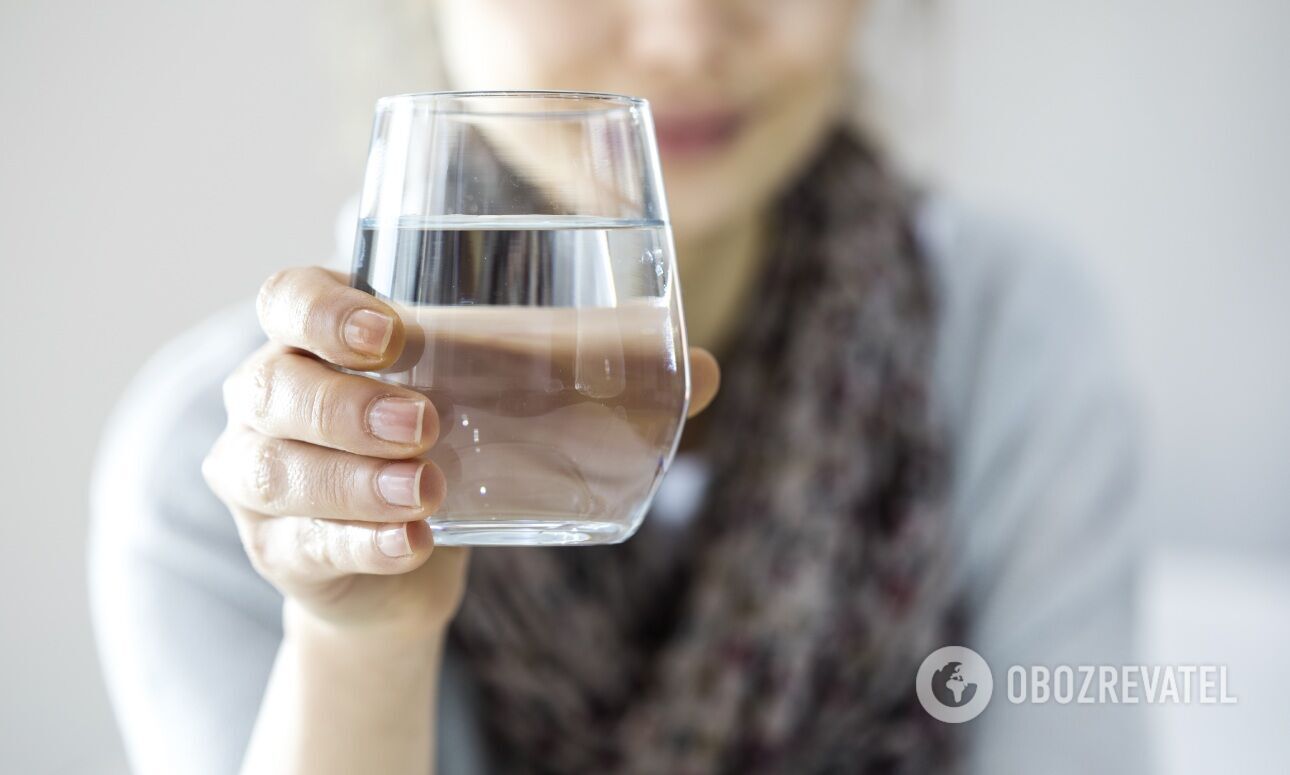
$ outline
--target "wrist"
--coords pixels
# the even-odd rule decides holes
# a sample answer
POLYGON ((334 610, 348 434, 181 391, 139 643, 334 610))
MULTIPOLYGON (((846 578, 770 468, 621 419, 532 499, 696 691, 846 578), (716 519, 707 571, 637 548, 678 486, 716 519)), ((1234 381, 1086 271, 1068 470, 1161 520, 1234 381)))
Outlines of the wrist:
POLYGON ((442 653, 443 629, 415 629, 387 626, 338 624, 319 617, 289 598, 284 607, 284 636, 246 758, 244 773, 429 772, 431 764, 434 705, 442 653))
POLYGON ((318 614, 291 598, 286 598, 283 608, 284 641, 315 644, 320 647, 338 647, 367 654, 406 653, 424 650, 436 652, 446 636, 447 624, 434 621, 409 622, 400 620, 350 621, 334 621, 318 614))

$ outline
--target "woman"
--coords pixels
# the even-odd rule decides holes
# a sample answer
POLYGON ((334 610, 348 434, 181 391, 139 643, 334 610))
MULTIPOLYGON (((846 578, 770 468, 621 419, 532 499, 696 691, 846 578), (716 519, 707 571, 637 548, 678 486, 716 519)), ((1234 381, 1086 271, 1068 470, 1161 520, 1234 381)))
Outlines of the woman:
POLYGON ((844 120, 847 59, 863 4, 859 0, 603 3, 442 0, 434 9, 444 71, 451 87, 575 89, 642 94, 653 103, 685 294, 697 408, 714 398, 719 360, 725 383, 712 408, 689 425, 679 458, 641 532, 625 545, 575 550, 434 550, 423 522, 445 495, 439 471, 412 459, 435 442, 437 415, 422 397, 330 368, 374 369, 397 358, 403 334, 390 309, 322 269, 285 270, 264 284, 255 312, 240 308, 181 338, 145 369, 110 430, 98 479, 93 557, 98 627, 109 680, 134 763, 149 772, 348 773, 472 772, 722 772, 1137 771, 1139 734, 1111 708, 1008 705, 1003 694, 964 733, 933 720, 916 703, 912 677, 926 654, 949 642, 973 646, 1001 672, 1010 664, 1119 663, 1129 658, 1130 544, 1125 508, 1132 478, 1131 423, 1089 293, 1040 243, 1013 237, 937 198, 909 196, 844 120))

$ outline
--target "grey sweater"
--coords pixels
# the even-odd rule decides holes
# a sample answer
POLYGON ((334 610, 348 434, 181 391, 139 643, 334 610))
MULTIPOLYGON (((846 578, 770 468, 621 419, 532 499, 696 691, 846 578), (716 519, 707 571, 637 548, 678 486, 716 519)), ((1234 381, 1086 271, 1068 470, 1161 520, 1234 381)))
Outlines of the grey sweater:
MULTIPOLYGON (((933 406, 951 432, 954 464, 950 531, 958 552, 953 576, 972 618, 966 644, 982 654, 995 673, 995 696, 983 715, 957 730, 966 737, 969 771, 979 773, 1126 773, 1143 771, 1146 745, 1135 706, 1010 704, 1006 695, 1008 666, 1120 664, 1132 662, 1133 565, 1138 535, 1131 500, 1135 475, 1136 423, 1094 295, 1070 263, 1042 242, 933 198, 918 212, 917 235, 932 263, 942 306, 934 367, 933 406)), ((92 496, 91 585, 96 628, 110 692, 135 771, 161 775, 237 772, 281 636, 281 597, 248 565, 229 514, 205 487, 198 466, 224 424, 220 390, 222 379, 263 340, 249 304, 217 316, 171 342, 140 371, 108 426, 97 466, 92 496)), ((469 673, 449 652, 439 697, 438 772, 442 775, 475 775, 488 769, 469 673)), ((681 536, 707 481, 701 460, 681 458, 666 478, 649 519, 666 520, 681 536)))

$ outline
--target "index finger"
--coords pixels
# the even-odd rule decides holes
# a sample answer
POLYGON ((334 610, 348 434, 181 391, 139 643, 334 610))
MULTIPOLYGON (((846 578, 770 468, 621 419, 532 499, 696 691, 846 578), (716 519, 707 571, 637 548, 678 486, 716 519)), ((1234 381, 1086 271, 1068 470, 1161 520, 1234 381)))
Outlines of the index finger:
POLYGON ((345 275, 316 267, 284 269, 270 277, 261 287, 257 300, 257 311, 261 327, 270 339, 283 345, 307 351, 335 365, 364 371, 381 369, 392 364, 403 348, 404 332, 402 322, 393 308, 369 294, 350 287, 345 275))

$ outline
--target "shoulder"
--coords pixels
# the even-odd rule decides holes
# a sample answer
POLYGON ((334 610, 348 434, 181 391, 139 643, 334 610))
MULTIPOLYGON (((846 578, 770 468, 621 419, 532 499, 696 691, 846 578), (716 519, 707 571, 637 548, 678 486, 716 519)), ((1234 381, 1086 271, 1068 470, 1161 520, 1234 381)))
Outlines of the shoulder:
POLYGON ((203 530, 210 514, 220 514, 200 475, 200 462, 225 423, 221 394, 223 380, 242 359, 262 342, 252 304, 243 304, 221 312, 175 337, 154 354, 134 377, 108 420, 98 449, 91 491, 96 543, 110 539, 135 544, 180 531, 203 530))
POLYGON ((174 337, 148 359, 128 385, 108 421, 99 455, 127 454, 132 456, 165 451, 139 446, 144 442, 162 436, 172 441, 181 441, 209 426, 223 424, 221 388, 224 379, 237 364, 264 341, 257 325, 253 305, 243 304, 224 310, 174 337))
POLYGON ((280 596, 251 569, 228 511, 207 488, 200 471, 202 458, 225 425, 221 394, 224 376, 259 343, 253 307, 246 305, 221 313, 175 338, 148 361, 132 382, 109 421, 95 462, 91 495, 91 529, 88 550, 91 607, 104 674, 132 760, 144 771, 177 771, 179 761, 205 772, 234 771, 245 747, 280 635, 280 596))
MULTIPOLYGON (((984 605, 983 594, 1005 599, 1009 594, 999 580, 1042 578, 1040 566, 1058 562, 1054 541, 1072 547, 1084 545, 1079 536, 1096 536, 1102 551, 1128 547, 1137 539, 1127 512, 1136 486, 1141 440, 1139 413, 1098 288, 1070 254, 1033 230, 974 212, 942 199, 921 211, 918 229, 940 299, 933 379, 933 409, 946 433, 951 455, 951 534, 961 549, 955 574, 970 599, 984 605)), ((1080 556, 1091 567, 1099 553, 1090 551, 1080 556)))
MULTIPOLYGON (((1119 664, 1132 658, 1134 568, 1144 529, 1134 501, 1141 435, 1133 393, 1121 365, 1107 311, 1094 282, 1069 253, 1035 231, 939 199, 923 207, 916 226, 940 296, 934 396, 951 439, 950 539, 954 548, 951 578, 970 620, 964 638, 998 670, 1011 664, 1119 664)), ((1131 716, 1080 714, 1061 706, 1004 705, 976 722, 970 746, 972 772, 1033 771, 1053 761, 1053 752, 1094 772, 1127 772, 1141 767, 1141 731, 1131 716), (1055 746, 1017 744, 1031 738, 1060 742, 1055 746)))
POLYGON ((1008 407, 1013 414, 1020 413, 1029 401, 1052 400, 1075 393, 1091 398, 1115 393, 1123 399, 1129 392, 1106 304, 1094 279, 1072 252, 1035 228, 976 210, 947 197, 929 197, 917 208, 914 231, 927 259, 939 304, 933 382, 939 411, 951 430, 959 434, 987 406, 1008 407))
MULTIPOLYGON (((1030 229, 976 214, 944 200, 927 205, 918 227, 941 301, 934 367, 933 405, 949 437, 952 467, 951 532, 960 549, 956 574, 969 600, 980 608, 986 629, 1014 629, 999 626, 1004 599, 1025 597, 1044 587, 1045 569, 1066 565, 1071 583, 1105 582, 1121 570, 1137 535, 1130 507, 1136 485, 1141 431, 1136 401, 1118 355, 1107 312, 1095 284, 1070 255, 1030 229)), ((1017 607, 1040 614, 1046 607, 1017 607)))

